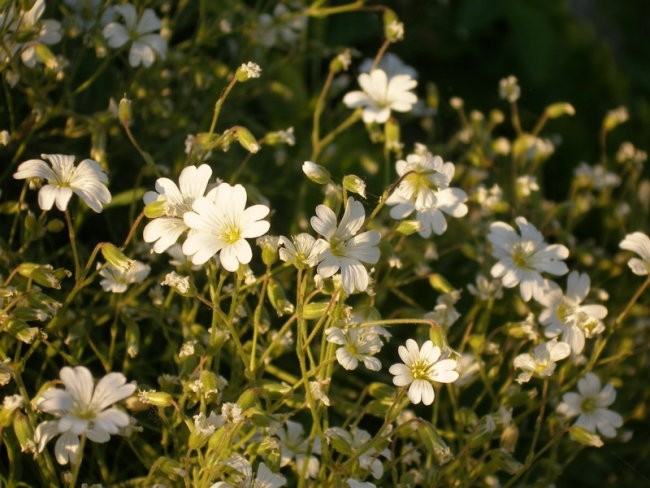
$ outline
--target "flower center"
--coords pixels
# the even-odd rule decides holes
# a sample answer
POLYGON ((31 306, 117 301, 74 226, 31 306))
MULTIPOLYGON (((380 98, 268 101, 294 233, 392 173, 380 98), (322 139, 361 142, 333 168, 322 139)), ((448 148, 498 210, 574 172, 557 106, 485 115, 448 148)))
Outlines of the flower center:
POLYGON ((571 320, 573 316, 575 311, 575 307, 570 303, 567 300, 563 299, 559 305, 556 312, 557 316, 562 322, 566 324, 571 320))
POLYGON ((95 419, 98 413, 93 409, 86 405, 77 405, 74 411, 74 416, 80 419, 85 420, 91 421, 95 419))
POLYGON ((414 380, 429 380, 430 376, 429 372, 431 365, 428 361, 419 359, 410 366, 411 374, 414 380))
POLYGON ((587 397, 582 400, 581 404, 581 408, 582 412, 586 413, 590 413, 594 411, 597 407, 595 399, 591 397, 587 397))
POLYGON ((529 261, 530 257, 534 254, 535 250, 534 244, 530 241, 523 241, 515 244, 512 249, 512 259, 515 265, 520 268, 529 268, 529 261))
POLYGON ((333 256, 340 257, 345 257, 346 255, 345 249, 346 251, 345 241, 335 237, 330 240, 330 250, 333 256))
POLYGON ((229 225, 225 230, 222 236, 223 240, 229 244, 233 244, 241 239, 241 230, 238 226, 234 225, 229 225))

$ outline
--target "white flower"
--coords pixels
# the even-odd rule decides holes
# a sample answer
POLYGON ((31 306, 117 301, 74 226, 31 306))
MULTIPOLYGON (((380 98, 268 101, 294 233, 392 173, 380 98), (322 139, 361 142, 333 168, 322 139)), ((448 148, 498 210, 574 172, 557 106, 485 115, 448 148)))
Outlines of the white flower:
POLYGON ((615 429, 622 426, 623 420, 619 414, 606 408, 616 400, 616 392, 611 382, 601 389, 601 381, 596 374, 590 372, 578 381, 578 393, 570 392, 563 395, 562 402, 557 406, 557 411, 569 418, 579 416, 575 424, 595 434, 597 430, 606 437, 613 437, 617 434, 615 429))
POLYGON ((330 208, 321 204, 316 207, 316 216, 311 217, 311 224, 315 231, 327 239, 328 246, 320 253, 317 271, 322 278, 332 277, 340 268, 343 288, 348 295, 357 291, 362 292, 367 289, 369 282, 368 272, 362 263, 374 264, 379 260, 380 252, 377 246, 380 239, 380 233, 375 230, 368 231, 356 235, 363 225, 365 218, 365 211, 362 204, 349 197, 341 221, 337 226, 336 216, 330 208))
POLYGON ((391 454, 387 448, 379 452, 373 447, 367 447, 372 436, 366 431, 357 427, 353 427, 350 432, 338 427, 332 427, 325 430, 325 435, 328 439, 336 438, 340 439, 351 448, 351 452, 363 452, 358 457, 359 467, 364 470, 368 470, 376 480, 383 476, 384 468, 382 463, 379 459, 379 455, 390 460, 391 454))
POLYGON ((246 208, 247 193, 243 186, 238 184, 234 186, 225 183, 221 183, 204 197, 200 197, 195 200, 192 206, 193 211, 185 213, 184 218, 185 223, 190 229, 182 250, 186 255, 191 256, 193 264, 202 264, 218 253, 222 266, 229 271, 236 271, 240 264, 248 264, 252 258, 252 249, 246 239, 259 237, 267 232, 270 226, 269 222, 262 220, 271 211, 266 205, 256 205, 246 208))
POLYGON ((592 166, 582 161, 574 171, 576 182, 579 186, 592 187, 597 190, 602 190, 619 186, 621 182, 620 176, 615 173, 607 171, 603 165, 596 165, 592 166))
POLYGON ((558 244, 549 245, 544 242, 542 234, 523 217, 517 217, 516 222, 521 232, 520 237, 511 226, 503 222, 495 222, 491 224, 488 238, 492 245, 492 254, 499 260, 491 269, 492 276, 501 279, 504 286, 510 288, 520 285, 521 298, 525 301, 529 301, 534 294, 537 298, 543 293, 544 281, 540 272, 545 272, 555 275, 562 275, 568 272, 568 267, 560 260, 568 258, 569 252, 565 246, 558 244))
POLYGON ((436 346, 429 340, 424 343, 421 349, 413 339, 407 339, 406 346, 399 346, 398 353, 403 362, 392 365, 389 370, 394 376, 393 383, 397 386, 405 386, 409 385, 408 396, 412 403, 417 404, 421 401, 425 405, 432 405, 435 395, 432 382, 452 383, 459 377, 459 373, 455 370, 457 363, 455 359, 440 359, 442 354, 440 348, 436 346))
POLYGON ((32 159, 21 163, 14 175, 14 179, 42 178, 49 182, 39 190, 38 200, 40 208, 44 210, 50 210, 55 202, 58 209, 62 211, 66 210, 69 201, 73 193, 77 194, 92 210, 98 213, 102 211, 103 206, 111 201, 111 195, 106 185, 108 178, 98 163, 91 159, 84 159, 78 166, 74 166, 74 156, 57 154, 42 154, 41 157, 51 162, 51 168, 44 160, 32 159))
POLYGON ((381 368, 381 361, 373 356, 379 352, 384 345, 379 335, 390 336, 382 327, 362 326, 360 327, 351 327, 343 329, 336 327, 331 327, 326 330, 326 341, 343 346, 336 350, 336 356, 338 363, 347 370, 353 370, 357 368, 359 361, 362 361, 366 368, 373 371, 379 371, 381 368))
POLYGON ((127 384, 124 375, 116 372, 107 374, 94 385, 93 377, 88 369, 82 366, 72 367, 63 367, 59 373, 65 389, 50 388, 43 392, 37 400, 36 407, 42 411, 54 415, 58 419, 42 422, 37 427, 33 437, 41 453, 48 441, 60 434, 55 446, 55 457, 60 464, 73 463, 79 458, 80 435, 84 435, 91 441, 101 443, 107 442, 112 434, 118 433, 119 429, 129 426, 130 417, 121 410, 111 405, 132 395, 136 388, 135 382, 127 384))
POLYGON ((259 78, 262 70, 258 64, 250 61, 242 64, 238 69, 236 74, 238 81, 244 81, 255 78, 259 78))
POLYGON ((259 20, 259 25, 256 34, 260 43, 266 47, 272 47, 284 42, 289 45, 294 45, 307 25, 307 17, 299 11, 290 12, 283 3, 277 3, 274 8, 272 15, 267 13, 260 15, 259 20))
POLYGON ((222 415, 217 415, 213 410, 207 418, 203 412, 193 416, 195 432, 201 436, 206 438, 213 434, 217 429, 225 425, 225 420, 222 415))
POLYGON ((317 478, 320 465, 318 458, 312 454, 320 454, 320 444, 317 437, 310 451, 312 455, 306 457, 309 450, 309 439, 305 438, 303 426, 299 423, 288 420, 285 423, 285 428, 280 428, 276 433, 280 440, 281 459, 280 462, 281 467, 287 466, 291 461, 295 459, 296 467, 296 473, 301 474, 306 468, 306 475, 311 478, 317 478), (305 461, 308 465, 304 468, 305 461))
POLYGON ((354 91, 347 93, 343 99, 343 103, 350 108, 363 107, 362 117, 365 123, 385 123, 390 116, 391 110, 399 112, 409 112, 417 101, 417 96, 411 90, 416 87, 417 83, 411 76, 404 74, 394 76, 389 79, 384 71, 380 69, 376 69, 368 73, 359 74, 358 81, 363 91, 354 91))
POLYGON ((312 236, 306 233, 302 233, 292 237, 291 240, 283 236, 279 237, 280 246, 278 251, 280 259, 285 262, 290 263, 297 267, 312 267, 318 264, 319 257, 328 244, 322 239, 316 239, 312 236))
POLYGON ((22 407, 24 402, 22 395, 13 394, 15 395, 9 395, 4 397, 2 405, 5 410, 12 411, 22 407))
POLYGON ((648 275, 650 268, 650 238, 645 233, 639 232, 635 232, 627 235, 619 245, 622 249, 631 251, 637 253, 641 259, 637 258, 632 258, 628 261, 628 265, 634 274, 642 276, 643 275, 648 275))
POLYGON ((99 282, 104 291, 115 293, 124 293, 130 284, 140 283, 150 274, 150 266, 139 261, 134 260, 125 272, 109 264, 98 272, 104 279, 99 282))
POLYGON ((460 290, 453 290, 452 292, 443 294, 438 297, 433 311, 425 314, 423 318, 431 319, 442 327, 449 328, 460 316, 460 315, 454 306, 460 298, 460 290))
POLYGON ((348 483, 349 488, 376 488, 376 484, 369 482, 365 482, 352 478, 348 478, 346 481, 347 485, 348 483))
POLYGON ((188 228, 183 219, 184 214, 192 210, 192 205, 197 198, 203 196, 213 171, 206 163, 199 166, 189 166, 183 169, 179 176, 179 187, 170 178, 158 178, 155 184, 156 192, 150 191, 144 194, 143 201, 147 205, 157 202, 164 202, 164 215, 156 218, 146 225, 143 231, 144 242, 154 243, 153 250, 157 253, 161 253, 171 247, 188 228))
POLYGON ((503 297, 502 286, 500 280, 491 280, 479 273, 476 277, 476 285, 470 283, 467 286, 468 291, 479 299, 479 300, 486 301, 493 297, 499 299, 503 297))
POLYGON ((168 286, 172 287, 175 291, 182 295, 186 295, 190 292, 191 288, 190 276, 183 276, 173 271, 166 274, 164 280, 159 284, 162 286, 168 286))
POLYGON ((499 96, 504 99, 511 103, 516 102, 519 98, 521 91, 516 77, 512 75, 507 77, 500 80, 499 85, 499 96))
POLYGON ((535 176, 527 175, 522 175, 517 178, 516 183, 516 190, 518 195, 523 198, 529 197, 532 193, 538 191, 540 189, 535 176))
POLYGON ((572 352, 569 344, 554 340, 537 345, 534 349, 533 354, 526 353, 518 355, 514 360, 514 367, 523 370, 518 376, 516 380, 519 383, 524 383, 529 381, 533 375, 540 377, 547 377, 553 374, 555 370, 557 361, 564 359, 572 352))
POLYGON ((248 461, 243 457, 239 455, 234 455, 221 463, 231 468, 237 472, 238 476, 234 477, 236 480, 234 485, 228 482, 220 481, 213 484, 208 488, 278 488, 286 485, 286 479, 281 475, 273 473, 264 462, 260 462, 255 477, 253 474, 252 467, 248 461))
POLYGON ((119 48, 131 41, 132 43, 129 55, 129 63, 133 68, 141 64, 145 67, 150 67, 157 56, 164 61, 167 51, 167 42, 158 34, 151 33, 161 29, 162 23, 153 10, 149 8, 145 9, 142 16, 138 20, 135 7, 129 3, 113 7, 115 11, 121 15, 126 25, 115 22, 111 22, 103 28, 103 35, 111 48, 119 48))
POLYGON ((396 164, 396 170, 401 180, 399 184, 385 202, 393 207, 390 212, 391 217, 398 219, 404 219, 415 210, 419 227, 419 234, 425 238, 430 237, 432 232, 438 235, 443 234, 447 228, 447 223, 442 212, 457 218, 467 215, 468 209, 464 202, 468 197, 462 189, 448 187, 455 173, 455 165, 450 162, 444 162, 440 156, 433 156, 424 146, 417 144, 414 154, 409 154, 405 160, 398 160, 396 164))
POLYGON ((589 305, 580 305, 589 294, 590 280, 588 275, 574 271, 569 274, 567 284, 567 290, 565 295, 558 286, 553 286, 540 297, 538 301, 546 307, 539 315, 539 320, 546 328, 545 333, 547 337, 556 337, 561 335, 561 340, 569 344, 574 354, 582 353, 585 343, 585 337, 590 338, 602 332, 605 328, 602 319, 608 314, 605 306, 595 304, 589 305))

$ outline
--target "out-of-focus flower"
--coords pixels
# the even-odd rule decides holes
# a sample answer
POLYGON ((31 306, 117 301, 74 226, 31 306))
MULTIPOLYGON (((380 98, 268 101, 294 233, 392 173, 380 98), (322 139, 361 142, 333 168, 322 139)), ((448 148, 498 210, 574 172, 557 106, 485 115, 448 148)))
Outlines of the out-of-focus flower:
POLYGON ((344 104, 350 108, 363 107, 362 118, 365 123, 386 123, 392 111, 401 112, 409 112, 417 101, 417 97, 411 90, 415 88, 418 82, 409 76, 404 74, 394 76, 389 79, 385 71, 378 68, 368 73, 362 73, 357 79, 363 91, 354 91, 347 93, 343 99, 344 104))
POLYGON ((648 275, 650 268, 650 238, 644 233, 638 231, 627 235, 619 245, 622 249, 632 251, 639 255, 640 258, 632 258, 628 261, 628 265, 634 274, 642 276, 643 275, 648 275))
POLYGON ((227 459, 221 463, 237 472, 237 476, 234 477, 233 484, 222 480, 211 485, 210 488, 278 488, 286 485, 286 479, 281 475, 273 473, 264 462, 260 462, 256 473, 254 476, 252 467, 248 461, 243 457, 238 454, 227 459))
POLYGON ((524 383, 529 381, 533 376, 542 377, 547 377, 552 375, 556 367, 556 362, 566 358, 571 352, 571 347, 566 343, 558 341, 556 339, 538 345, 533 349, 533 354, 527 353, 521 354, 515 357, 514 362, 514 368, 523 370, 518 376, 516 380, 519 383, 524 383))
POLYGON ((318 437, 310 448, 309 438, 305 438, 303 426, 297 422, 286 420, 283 428, 280 428, 276 433, 280 440, 280 444, 281 458, 280 463, 281 467, 288 466, 294 459, 296 466, 296 472, 300 474, 303 472, 303 467, 305 462, 307 463, 306 470, 306 475, 310 478, 317 478, 320 465, 319 459, 312 454, 320 454, 320 443, 318 437), (309 457, 306 455, 310 453, 309 457))
POLYGON ((158 34, 152 33, 161 29, 162 23, 153 10, 149 8, 145 9, 139 20, 134 6, 129 3, 112 7, 124 20, 124 25, 117 22, 111 22, 104 27, 103 34, 111 48, 119 48, 130 42, 132 43, 129 53, 129 64, 134 68, 141 64, 147 68, 151 66, 157 57, 164 60, 167 53, 167 41, 158 34))
POLYGON ((417 404, 421 402, 425 405, 432 405, 435 395, 432 382, 451 383, 458 379, 459 373, 455 369, 458 363, 453 358, 441 359, 442 351, 429 340, 424 343, 421 349, 413 339, 408 339, 405 346, 399 346, 398 352, 403 362, 394 364, 389 369, 390 373, 394 375, 393 382, 396 386, 409 386, 408 396, 412 403, 417 404))
POLYGON ((507 77, 500 80, 499 85, 499 96, 504 99, 511 103, 515 102, 520 98, 521 90, 516 77, 512 75, 507 77))
POLYGON ((141 283, 150 273, 150 266, 134 259, 126 270, 119 269, 109 264, 98 272, 104 278, 99 283, 105 291, 115 293, 124 293, 130 284, 141 283))
POLYGON ((241 264, 248 264, 252 258, 252 249, 246 239, 259 237, 267 232, 270 227, 269 221, 261 220, 268 215, 270 209, 264 205, 254 205, 246 208, 247 193, 242 185, 232 186, 226 183, 221 183, 204 197, 199 197, 193 201, 192 211, 184 213, 184 222, 190 229, 182 251, 192 259, 193 264, 202 264, 219 252, 220 263, 229 271, 236 271, 241 264))
POLYGON ((501 280, 490 279, 479 273, 476 277, 476 285, 470 283, 467 286, 468 292, 483 301, 487 301, 491 298, 501 299, 503 295, 501 280))
POLYGON ((19 165, 15 174, 13 175, 15 179, 40 178, 47 180, 47 184, 40 188, 38 199, 40 208, 44 210, 50 210, 55 203, 60 211, 66 210, 69 201, 73 193, 77 194, 93 211, 100 213, 104 205, 111 201, 111 195, 106 185, 108 178, 98 163, 91 159, 84 159, 78 166, 74 165, 75 156, 71 155, 53 154, 42 154, 41 157, 49 161, 51 166, 42 160, 32 159, 24 162, 19 165))
POLYGON ((601 390, 601 381, 596 374, 590 372, 578 381, 578 393, 570 392, 563 395, 562 402, 557 406, 557 411, 568 418, 579 416, 574 425, 581 427, 593 433, 599 432, 606 437, 615 437, 617 428, 623 426, 623 419, 619 414, 607 408, 616 400, 616 392, 612 384, 608 383, 601 390))
POLYGON ((540 272, 545 272, 555 275, 562 275, 568 272, 568 268, 562 260, 568 258, 569 250, 565 246, 558 244, 549 245, 545 242, 541 233, 523 217, 517 217, 516 222, 520 230, 521 236, 509 225, 504 222, 495 222, 491 224, 488 239, 492 245, 492 254, 499 260, 491 269, 492 276, 501 279, 504 286, 510 288, 520 285, 521 298, 525 301, 529 301, 533 296, 540 297, 544 288, 544 281, 540 272))
POLYGON ((112 405, 132 395, 137 387, 135 383, 126 383, 125 375, 115 372, 107 374, 94 385, 94 380, 89 370, 82 366, 72 367, 63 367, 59 373, 65 389, 50 388, 40 394, 35 406, 42 411, 53 415, 58 418, 40 423, 35 430, 34 440, 40 453, 50 440, 59 435, 55 448, 55 457, 60 464, 75 463, 79 458, 80 436, 84 435, 91 441, 101 443, 107 442, 112 434, 117 434, 120 429, 129 426, 130 416, 112 405))
POLYGON ((365 220, 365 211, 361 203, 349 196, 341 221, 337 224, 336 214, 326 205, 318 205, 316 209, 316 216, 311 217, 311 224, 315 231, 325 238, 328 245, 320 254, 317 272, 322 278, 329 278, 340 270, 342 279, 342 286, 346 293, 350 294, 356 291, 362 292, 367 289, 369 282, 368 272, 362 263, 374 264, 379 260, 380 252, 377 246, 380 239, 380 233, 375 230, 367 231, 357 235, 365 220))

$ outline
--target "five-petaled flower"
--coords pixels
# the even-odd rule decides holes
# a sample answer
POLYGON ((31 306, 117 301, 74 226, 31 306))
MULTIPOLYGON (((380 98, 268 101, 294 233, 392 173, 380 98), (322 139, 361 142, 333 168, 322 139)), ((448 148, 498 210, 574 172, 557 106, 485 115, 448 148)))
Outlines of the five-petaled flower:
POLYGON ((405 386, 409 385, 408 396, 412 403, 417 404, 421 402, 425 405, 432 405, 435 395, 432 382, 451 383, 458 380, 459 374, 455 369, 457 365, 457 361, 451 358, 441 359, 442 353, 440 347, 433 345, 431 340, 426 341, 421 347, 412 339, 408 339, 405 346, 399 346, 398 353, 403 362, 394 364, 389 369, 390 373, 394 375, 393 382, 396 386, 405 386))
POLYGON ((41 154, 42 158, 49 161, 51 166, 42 160, 32 159, 19 164, 14 179, 41 178, 47 180, 47 184, 41 187, 38 196, 39 207, 44 210, 50 210, 55 203, 60 211, 66 211, 70 199, 73 193, 77 194, 92 210, 98 213, 102 211, 103 206, 111 201, 111 195, 106 185, 108 178, 98 163, 91 159, 84 159, 78 166, 74 165, 75 156, 71 155, 53 154, 41 154))
POLYGON ((124 19, 125 25, 115 22, 111 22, 104 27, 103 34, 111 48, 119 48, 131 41, 132 45, 129 54, 129 62, 132 67, 136 67, 141 64, 145 67, 151 67, 156 57, 164 60, 167 52, 167 42, 158 34, 152 33, 161 29, 162 23, 153 10, 149 8, 145 9, 139 20, 134 6, 129 3, 112 7, 124 19))
POLYGON ((516 356, 513 363, 515 368, 523 370, 516 379, 519 384, 527 382, 534 376, 543 378, 551 376, 556 368, 556 362, 566 358, 571 354, 571 347, 566 342, 558 342, 556 338, 552 340, 538 345, 534 349, 532 354, 528 353, 524 353, 516 356))
POLYGON ((362 118, 365 123, 384 123, 389 119, 391 111, 404 112, 409 112, 417 101, 417 97, 411 90, 416 87, 417 83, 410 75, 404 74, 395 75, 389 79, 386 73, 380 69, 376 69, 368 73, 359 74, 358 81, 363 91, 353 91, 346 94, 343 99, 344 104, 350 108, 363 107, 362 118))
POLYGON ((127 383, 124 374, 115 372, 107 374, 94 385, 93 377, 88 369, 82 366, 72 367, 63 367, 60 372, 60 377, 66 389, 48 388, 36 399, 36 406, 39 410, 54 415, 58 419, 45 421, 39 424, 35 431, 34 440, 40 453, 50 440, 60 434, 55 446, 55 457, 60 464, 75 463, 79 460, 80 436, 84 436, 91 441, 101 443, 107 442, 112 434, 117 434, 121 428, 128 427, 131 418, 123 411, 113 406, 113 404, 131 396, 137 387, 135 383, 127 383))
POLYGON ((533 296, 537 298, 543 296, 544 290, 544 281, 540 272, 545 272, 558 276, 568 272, 568 268, 562 260, 567 258, 569 254, 568 248, 563 245, 557 244, 548 245, 539 231, 523 217, 516 217, 516 222, 521 232, 521 236, 509 225, 504 222, 495 222, 491 224, 488 239, 492 245, 492 253, 499 261, 493 265, 491 272, 492 276, 501 279, 504 286, 510 288, 520 285, 521 296, 524 301, 529 301, 533 296))
POLYGON ((221 264, 227 271, 236 271, 240 264, 248 264, 252 258, 252 249, 246 239, 259 237, 267 232, 270 226, 269 222, 261 219, 267 216, 270 210, 267 206, 258 204, 245 208, 247 197, 246 189, 241 185, 232 186, 226 183, 221 183, 204 197, 199 197, 194 200, 191 211, 184 214, 184 222, 190 230, 183 246, 183 253, 192 257, 193 264, 202 264, 218 253, 221 264))
POLYGON ((601 381, 596 374, 590 372, 578 381, 578 392, 569 392, 563 395, 562 402, 557 406, 557 411, 565 416, 570 418, 579 416, 575 424, 595 434, 597 430, 606 437, 615 437, 616 429, 622 426, 623 420, 619 414, 606 408, 616 400, 616 391, 610 382, 601 389, 601 381))
POLYGON ((374 264, 379 260, 380 252, 377 246, 380 239, 380 233, 375 230, 367 231, 357 235, 365 220, 365 211, 361 203, 349 196, 342 219, 338 225, 335 213, 328 206, 321 204, 316 207, 316 216, 311 217, 311 224, 315 231, 325 238, 329 245, 320 253, 317 271, 322 278, 332 277, 340 268, 343 288, 347 294, 365 291, 369 283, 368 272, 362 263, 374 264))

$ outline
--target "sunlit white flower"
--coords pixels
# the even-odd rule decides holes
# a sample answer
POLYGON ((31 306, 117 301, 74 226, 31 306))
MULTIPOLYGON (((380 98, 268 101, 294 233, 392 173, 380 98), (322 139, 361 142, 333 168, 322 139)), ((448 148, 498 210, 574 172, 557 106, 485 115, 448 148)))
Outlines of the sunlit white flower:
POLYGON ((363 452, 358 456, 359 468, 369 471, 372 476, 376 479, 380 479, 383 475, 384 469, 383 465, 379 458, 381 456, 387 459, 391 459, 391 452, 387 449, 380 451, 373 447, 368 447, 368 444, 372 437, 367 431, 354 426, 350 431, 345 430, 339 427, 331 427, 326 430, 325 435, 328 439, 339 438, 350 447, 352 452, 363 452))
POLYGON ((483 185, 479 185, 472 196, 481 207, 481 212, 484 216, 501 210, 507 208, 507 204, 503 199, 503 191, 499 185, 496 183, 489 188, 487 188, 483 185))
POLYGON ((169 286, 173 288, 176 292, 184 296, 188 295, 192 289, 191 281, 189 276, 183 276, 173 271, 166 274, 164 280, 159 284, 162 286, 169 286))
POLYGON ((134 6, 128 3, 121 5, 117 5, 112 8, 124 19, 124 25, 117 22, 111 22, 105 26, 102 32, 110 48, 119 48, 132 41, 129 57, 129 63, 133 68, 141 64, 145 67, 150 67, 157 57, 164 60, 167 53, 167 41, 158 34, 152 33, 161 29, 162 23, 153 10, 149 8, 145 9, 139 20, 134 6))
POLYGON ((94 380, 89 370, 82 366, 72 367, 63 367, 59 373, 65 389, 49 388, 40 395, 36 402, 36 407, 40 410, 55 416, 57 420, 51 420, 40 423, 37 427, 34 436, 34 440, 38 447, 38 452, 42 452, 49 440, 60 434, 55 446, 55 457, 60 464, 75 463, 79 458, 80 436, 84 435, 91 441, 101 443, 107 442, 112 434, 129 425, 130 417, 112 404, 131 396, 136 388, 136 383, 127 383, 124 375, 116 372, 107 374, 94 385, 94 380))
POLYGON ((249 462, 243 457, 239 455, 234 455, 221 463, 237 472, 237 476, 235 477, 234 484, 224 481, 217 482, 211 485, 210 488, 278 488, 286 485, 286 479, 281 475, 273 473, 263 461, 259 463, 256 475, 253 475, 253 469, 249 462))
POLYGON ((261 68, 257 63, 249 62, 241 64, 236 73, 237 79, 240 81, 245 81, 249 79, 258 78, 261 76, 261 68))
POLYGON ((2 404, 3 408, 8 411, 12 411, 22 407, 24 402, 22 395, 13 394, 15 395, 9 395, 4 397, 2 404))
POLYGON ((546 327, 545 331, 546 337, 556 337, 561 335, 561 341, 570 344, 573 354, 579 354, 583 350, 585 343, 585 337, 590 338, 602 332, 605 328, 602 320, 607 314, 607 308, 598 304, 580 305, 588 295, 590 287, 590 280, 588 275, 574 271, 570 273, 568 277, 566 294, 562 293, 560 288, 552 285, 538 300, 545 308, 539 315, 539 322, 546 327))
POLYGON ((634 274, 642 276, 643 275, 648 275, 650 268, 650 238, 645 233, 639 232, 636 232, 626 235, 619 245, 622 249, 631 251, 637 253, 641 259, 637 258, 632 258, 628 261, 628 265, 634 274))
POLYGON ((212 169, 206 163, 199 166, 188 166, 181 171, 178 185, 168 178, 157 178, 155 185, 156 191, 150 191, 145 193, 143 200, 146 205, 161 202, 163 206, 163 215, 154 219, 146 225, 143 231, 144 242, 154 243, 153 250, 157 253, 162 253, 176 243, 178 239, 188 228, 183 219, 184 214, 192 210, 192 205, 197 198, 204 195, 212 173, 212 169))
POLYGON ((460 316, 459 312, 455 308, 454 306, 460 298, 460 290, 452 290, 454 291, 440 295, 435 302, 437 303, 433 311, 425 314, 423 318, 431 319, 439 325, 446 328, 450 327, 460 316))
POLYGON ((310 478, 316 478, 320 467, 319 459, 312 454, 320 454, 320 443, 317 437, 309 451, 310 445, 309 439, 305 438, 303 426, 297 422, 287 420, 284 427, 279 429, 276 433, 280 440, 280 448, 281 454, 280 467, 288 466, 295 459, 296 471, 299 475, 306 469, 305 474, 310 478), (311 455, 307 457, 308 450, 311 455), (304 462, 308 464, 304 468, 304 462))
POLYGON ((533 376, 542 377, 547 377, 552 375, 556 367, 556 362, 566 358, 571 352, 570 344, 553 340, 538 345, 533 349, 533 354, 527 353, 521 354, 515 357, 514 362, 514 368, 523 370, 518 376, 516 380, 519 383, 524 383, 529 381, 533 376))
POLYGON ((99 274, 104 278, 99 283, 105 291, 115 293, 124 293, 130 284, 141 283, 150 273, 150 266, 139 261, 134 260, 128 268, 124 271, 108 264, 104 268, 100 269, 99 274))
POLYGON ((390 334, 381 327, 364 326, 343 328, 333 327, 326 329, 326 341, 342 346, 336 350, 336 358, 340 365, 347 370, 355 370, 360 360, 364 365, 367 369, 378 372, 381 368, 381 361, 373 356, 384 346, 380 336, 390 337, 390 334))
POLYGON ((434 156, 422 145, 417 144, 415 153, 407 155, 406 160, 398 160, 396 164, 396 171, 401 180, 397 187, 386 200, 387 204, 393 206, 390 212, 391 217, 398 219, 404 219, 415 211, 419 225, 419 234, 426 239, 433 233, 440 235, 446 231, 447 224, 443 213, 459 218, 467 214, 468 209, 465 203, 467 196, 463 190, 449 187, 455 172, 455 165, 450 162, 444 162, 440 156, 434 156))
POLYGON ((538 298, 543 291, 544 281, 540 272, 545 272, 555 275, 562 275, 568 272, 568 268, 562 260, 568 258, 569 250, 563 245, 557 244, 549 245, 545 242, 541 233, 523 217, 517 217, 516 222, 521 232, 521 236, 509 225, 504 222, 495 222, 491 224, 488 239, 492 245, 492 254, 499 260, 491 269, 492 276, 501 279, 504 286, 510 288, 520 285, 521 298, 525 301, 529 301, 534 294, 538 298))
POLYGON ((429 340, 424 343, 421 349, 413 339, 408 339, 405 346, 399 346, 398 353, 403 362, 392 365, 389 370, 394 376, 393 383, 397 386, 405 386, 409 385, 408 396, 412 403, 417 404, 421 402, 425 405, 432 405, 435 395, 432 382, 451 383, 457 380, 460 374, 455 370, 457 363, 453 358, 441 359, 442 351, 429 340))
POLYGON ((290 263, 297 267, 312 267, 318 264, 318 261, 321 254, 327 247, 327 243, 321 239, 316 239, 312 236, 306 233, 302 233, 291 237, 291 241, 286 237, 280 235, 280 246, 278 251, 280 259, 285 262, 290 263))
POLYGON ((601 390, 601 381, 596 374, 590 372, 578 381, 578 393, 570 392, 563 395, 562 402, 557 406, 557 411, 565 416, 570 418, 579 416, 574 425, 581 427, 593 433, 599 432, 606 437, 615 437, 616 429, 623 425, 623 419, 619 414, 607 408, 616 400, 616 392, 612 384, 608 383, 601 390))
POLYGON ((338 226, 335 213, 325 205, 318 205, 316 209, 316 216, 311 217, 311 224, 315 231, 324 237, 329 245, 320 253, 317 271, 322 278, 329 278, 340 270, 343 288, 346 293, 350 294, 356 291, 362 292, 367 289, 369 282, 368 272, 362 263, 374 264, 379 260, 380 252, 377 246, 380 239, 380 233, 375 230, 367 231, 357 235, 365 220, 365 211, 362 204, 349 197, 341 220, 338 226))
POLYGON ((78 166, 74 165, 75 157, 71 155, 53 154, 42 154, 41 157, 49 161, 51 166, 42 160, 32 159, 19 164, 14 179, 41 178, 48 181, 39 191, 38 200, 40 208, 44 210, 50 210, 55 203, 60 211, 66 210, 69 201, 73 193, 77 194, 91 209, 98 213, 102 211, 103 206, 111 201, 111 195, 106 185, 108 178, 98 163, 91 159, 84 159, 78 166))
POLYGON ((354 91, 347 93, 343 99, 344 104, 350 108, 363 107, 362 118, 365 123, 383 123, 387 121, 392 111, 403 112, 409 112, 417 101, 417 97, 411 90, 415 88, 418 82, 410 76, 405 74, 395 75, 389 79, 385 71, 378 68, 368 73, 362 73, 357 79, 363 91, 354 91))
POLYGON ((247 197, 246 189, 241 185, 232 186, 226 183, 221 183, 204 197, 199 197, 193 202, 192 211, 184 214, 184 222, 190 229, 182 251, 192 259, 193 264, 202 264, 218 253, 221 264, 227 271, 236 271, 241 264, 248 264, 252 258, 252 249, 246 239, 259 237, 268 231, 270 224, 262 219, 268 215, 270 209, 264 205, 255 205, 245 208, 247 197))
POLYGON ((213 410, 208 417, 202 412, 193 416, 194 424, 194 429, 197 434, 203 437, 208 437, 214 433, 219 428, 225 425, 225 421, 221 415, 217 415, 213 410))

